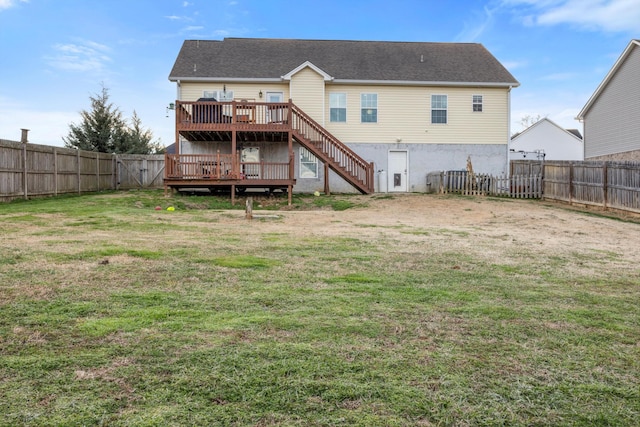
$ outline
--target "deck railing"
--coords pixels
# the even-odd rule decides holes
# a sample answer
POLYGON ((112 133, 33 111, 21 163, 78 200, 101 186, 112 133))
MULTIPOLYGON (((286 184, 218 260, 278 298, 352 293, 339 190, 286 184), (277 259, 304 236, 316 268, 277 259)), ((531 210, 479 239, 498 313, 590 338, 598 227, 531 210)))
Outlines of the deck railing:
POLYGON ((165 176, 169 179, 192 180, 290 180, 290 162, 240 162, 240 155, 222 154, 167 154, 165 160, 165 176))
POLYGON ((346 145, 340 141, 299 108, 292 104, 292 111, 291 124, 295 136, 315 154, 320 153, 320 157, 330 165, 338 173, 358 187, 363 193, 372 193, 374 189, 374 167, 372 163, 368 163, 346 145))
POLYGON ((247 129, 254 129, 258 126, 262 128, 279 130, 287 124, 288 118, 289 103, 266 103, 241 100, 236 100, 229 102, 199 101, 176 101, 176 125, 179 130, 211 130, 226 129, 233 124, 238 130, 247 129))

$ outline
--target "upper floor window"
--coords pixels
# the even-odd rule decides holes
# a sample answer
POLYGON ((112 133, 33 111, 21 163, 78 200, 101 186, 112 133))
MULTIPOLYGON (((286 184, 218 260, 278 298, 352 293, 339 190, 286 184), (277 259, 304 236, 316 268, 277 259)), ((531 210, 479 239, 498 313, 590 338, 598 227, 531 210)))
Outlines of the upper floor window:
POLYGON ((330 115, 330 122, 346 122, 346 93, 329 93, 330 115))
POLYGON ((447 95, 431 95, 431 124, 447 124, 447 95))
POLYGON ((373 93, 361 93, 361 123, 377 123, 377 94, 373 93))
POLYGON ((473 112, 482 112, 483 110, 483 96, 481 95, 473 95, 472 104, 473 108, 473 112))
POLYGON ((232 101, 234 97, 233 91, 232 91, 224 89, 223 90, 207 91, 203 91, 203 98, 212 98, 217 100, 215 101, 232 101))

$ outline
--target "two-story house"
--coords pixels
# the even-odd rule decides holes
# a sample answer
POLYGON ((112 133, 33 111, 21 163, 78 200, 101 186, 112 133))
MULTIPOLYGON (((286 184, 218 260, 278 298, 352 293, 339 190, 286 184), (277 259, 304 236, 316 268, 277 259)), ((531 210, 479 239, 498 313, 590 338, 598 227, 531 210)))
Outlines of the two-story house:
POLYGON ((426 191, 426 173, 439 170, 464 169, 469 157, 476 171, 487 173, 506 172, 510 134, 510 90, 520 84, 491 53, 480 44, 319 40, 227 38, 221 41, 188 40, 184 42, 169 77, 176 85, 176 154, 168 156, 165 183, 172 188, 192 186, 215 188, 226 185, 234 191, 254 187, 295 190, 300 192, 327 191, 370 193, 376 191, 404 192, 426 191))
POLYGON ((584 123, 584 160, 640 161, 640 40, 631 40, 618 59, 578 115, 577 119, 584 123))

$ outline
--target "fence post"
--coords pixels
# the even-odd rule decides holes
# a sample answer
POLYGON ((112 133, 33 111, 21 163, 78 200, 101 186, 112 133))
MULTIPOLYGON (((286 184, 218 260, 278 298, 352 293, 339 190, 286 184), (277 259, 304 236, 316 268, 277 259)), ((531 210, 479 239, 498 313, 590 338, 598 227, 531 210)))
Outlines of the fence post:
POLYGON ((114 152, 114 154, 112 154, 112 165, 111 169, 112 181, 112 189, 117 190, 118 188, 117 167, 117 156, 114 152))
POLYGON ((57 148, 54 147, 53 151, 54 161, 54 178, 53 176, 54 182, 54 195, 57 196, 58 194, 58 152, 57 148))
POLYGON ((27 143, 23 139, 22 144, 22 155, 23 179, 23 188, 24 200, 28 199, 28 182, 27 159, 27 143))
POLYGON ((603 177, 603 209, 606 210, 608 205, 608 169, 607 171, 608 162, 604 160, 602 169, 603 177))
POLYGON ((77 182, 78 194, 81 194, 81 180, 80 161, 80 151, 78 148, 76 152, 77 168, 77 174, 76 172, 77 178, 77 182))
POLYGON ((569 167, 569 204, 571 205, 573 202, 573 194, 574 190, 573 179, 574 172, 573 167, 573 162, 570 162, 569 167))
POLYGON ((96 176, 97 180, 96 185, 97 191, 100 191, 100 154, 98 151, 96 154, 96 176))

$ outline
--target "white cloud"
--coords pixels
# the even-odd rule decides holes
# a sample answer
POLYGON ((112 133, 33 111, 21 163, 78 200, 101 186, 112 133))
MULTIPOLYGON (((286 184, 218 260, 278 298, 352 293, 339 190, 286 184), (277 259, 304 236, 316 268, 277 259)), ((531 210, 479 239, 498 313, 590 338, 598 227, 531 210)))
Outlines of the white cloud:
POLYGON ((463 31, 460 32, 455 38, 455 40, 465 42, 473 42, 480 38, 485 31, 493 24, 494 19, 494 10, 485 7, 482 13, 474 13, 471 25, 465 22, 463 31))
POLYGON ((512 7, 523 7, 527 10, 518 10, 524 25, 547 25, 570 24, 586 30, 601 30, 611 32, 640 32, 640 0, 544 0, 540 1, 530 0, 503 0, 503 6, 512 7))
POLYGON ((168 15, 164 17, 169 20, 172 21, 193 21, 193 18, 185 16, 175 15, 168 15))
POLYGON ((68 44, 57 44, 53 46, 54 54, 45 57, 46 62, 52 67, 60 70, 85 72, 94 71, 100 71, 104 69, 106 63, 110 62, 111 59, 108 54, 111 50, 109 47, 92 41, 82 41, 77 44, 72 43, 68 44))
POLYGON ((200 31, 204 29, 204 26, 188 26, 183 29, 182 32, 189 32, 200 31))
POLYGON ((17 3, 29 3, 29 0, 0 0, 0 12, 2 11, 10 8, 16 6, 17 3))
POLYGON ((501 61, 502 65, 506 68, 511 71, 515 69, 520 68, 527 67, 528 65, 528 61, 517 61, 513 60, 511 61, 501 61))

